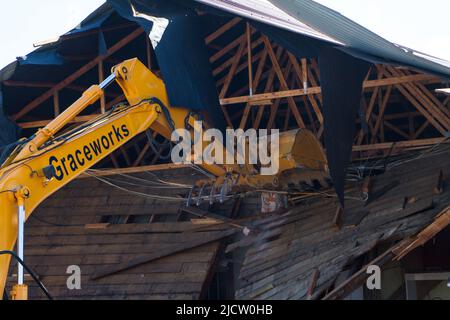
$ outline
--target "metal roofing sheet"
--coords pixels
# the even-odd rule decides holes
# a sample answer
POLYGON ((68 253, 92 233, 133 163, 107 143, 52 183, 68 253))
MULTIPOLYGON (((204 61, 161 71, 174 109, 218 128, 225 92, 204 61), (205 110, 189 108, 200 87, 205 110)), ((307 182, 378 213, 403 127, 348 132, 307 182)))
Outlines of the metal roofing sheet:
POLYGON ((255 20, 291 31, 333 43, 338 44, 342 44, 342 43, 331 37, 307 25, 278 8, 268 1, 264 0, 195 0, 198 2, 244 17, 255 20))
POLYGON ((361 54, 368 56, 383 58, 387 63, 394 63, 413 67, 425 71, 441 75, 450 78, 450 62, 445 61, 390 42, 378 35, 337 12, 312 0, 268 0, 279 8, 310 27, 342 43, 356 55, 361 54))

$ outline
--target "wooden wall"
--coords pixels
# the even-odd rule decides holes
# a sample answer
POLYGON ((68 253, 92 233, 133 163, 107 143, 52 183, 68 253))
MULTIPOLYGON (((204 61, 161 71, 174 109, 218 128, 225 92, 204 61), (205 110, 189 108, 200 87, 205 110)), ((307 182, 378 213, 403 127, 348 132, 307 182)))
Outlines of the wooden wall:
MULTIPOLYGON (((370 251, 378 244, 387 244, 409 237, 433 222, 434 218, 450 204, 450 151, 442 154, 418 159, 393 168, 373 179, 368 203, 357 200, 348 199, 337 227, 336 223, 337 203, 335 199, 326 199, 321 196, 309 200, 305 200, 287 212, 255 220, 252 226, 260 231, 254 236, 228 246, 228 251, 246 250, 245 257, 240 272, 236 299, 296 299, 317 298, 333 288, 337 276, 351 265, 355 259, 370 251), (444 188, 442 194, 436 191, 441 169, 443 173, 443 182, 444 188)), ((361 198, 361 183, 349 183, 347 197, 361 198)))
MULTIPOLYGON (((199 299, 208 286, 210 269, 214 264, 219 246, 219 240, 235 232, 226 226, 207 227, 194 224, 178 210, 185 202, 169 202, 151 199, 128 193, 92 178, 76 180, 47 200, 30 218, 26 226, 26 238, 25 261, 34 270, 53 296, 57 299, 199 299), (82 275, 81 290, 68 290, 66 284, 69 275, 65 272, 70 265, 80 266, 82 275)), ((181 189, 158 190, 128 185, 129 190, 177 196, 187 192, 181 189)), ((30 285, 30 299, 46 299, 31 279, 27 275, 26 280, 30 285)), ((183 173, 178 182, 197 178, 192 171, 181 169, 172 173, 183 173)), ((139 182, 122 176, 111 176, 108 181, 117 181, 139 182)), ((142 180, 155 181, 154 177, 144 173, 133 176, 142 180)), ((15 279, 16 267, 11 269, 10 286, 15 279)))

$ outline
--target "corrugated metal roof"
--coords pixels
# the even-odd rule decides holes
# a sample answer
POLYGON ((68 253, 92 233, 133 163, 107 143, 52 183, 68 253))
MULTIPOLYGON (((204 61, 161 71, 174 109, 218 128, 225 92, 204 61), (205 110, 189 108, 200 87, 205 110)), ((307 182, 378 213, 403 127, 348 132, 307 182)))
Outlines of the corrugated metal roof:
POLYGON ((230 12, 230 13, 255 20, 281 28, 315 38, 337 44, 343 44, 332 37, 314 29, 289 15, 272 4, 268 1, 264 0, 196 0, 197 2, 230 12))
POLYGON ((312 28, 345 45, 348 52, 356 56, 360 56, 369 60, 375 60, 380 57, 380 62, 383 60, 388 63, 398 64, 413 67, 423 71, 434 73, 450 79, 450 62, 442 60, 390 42, 371 31, 339 13, 323 5, 311 0, 268 0, 273 4, 293 17, 312 28))
POLYGON ((445 78, 450 78, 450 62, 414 50, 391 42, 333 10, 312 0, 194 0, 200 3, 220 9, 242 17, 251 19, 280 28, 342 46, 343 50, 357 57, 377 63, 390 63, 412 67, 425 72, 436 74, 445 78))

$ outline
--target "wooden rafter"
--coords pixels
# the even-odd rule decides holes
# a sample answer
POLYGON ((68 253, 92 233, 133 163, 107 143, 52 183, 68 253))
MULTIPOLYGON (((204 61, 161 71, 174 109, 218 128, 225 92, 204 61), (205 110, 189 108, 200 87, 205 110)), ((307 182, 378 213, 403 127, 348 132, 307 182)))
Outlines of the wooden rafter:
MULTIPOLYGON (((314 86, 316 87, 311 87, 306 90, 302 89, 298 89, 286 90, 255 95, 251 97, 247 96, 236 97, 230 98, 221 98, 221 104, 223 105, 236 104, 250 102, 255 102, 261 100, 292 97, 315 94, 320 94, 322 89, 318 86, 314 86)), ((435 83, 442 82, 438 77, 422 74, 410 76, 398 76, 400 77, 391 76, 381 80, 370 80, 363 83, 363 88, 374 88, 384 86, 397 85, 410 82, 421 81, 431 81, 435 83)))
POLYGON ((236 25, 241 21, 241 18, 237 17, 232 19, 228 22, 209 35, 205 38, 205 43, 208 44, 209 44, 226 32, 236 25))
MULTIPOLYGON (((284 75, 282 71, 272 47, 268 38, 264 35, 263 40, 266 48, 273 65, 276 74, 281 85, 281 90, 289 90, 289 88, 284 75)), ((300 128, 305 128, 305 124, 294 100, 292 97, 288 97, 288 104, 300 128)))
MULTIPOLYGON (((324 129, 323 125, 322 102, 319 67, 316 59, 297 57, 271 41, 256 28, 244 23, 239 17, 229 20, 205 37, 205 42, 211 51, 210 61, 218 90, 222 110, 228 126, 233 128, 233 123, 242 128, 250 126, 256 129, 262 127, 273 128, 278 125, 284 130, 297 126, 311 128, 320 139, 324 129), (233 40, 222 46, 220 40, 233 35, 233 40), (237 36, 232 33, 239 29, 244 31, 237 36), (241 81, 247 71, 247 81, 241 81)), ((386 146, 393 146, 388 140, 395 139, 400 140, 395 146, 405 148, 413 148, 422 147, 438 140, 422 139, 418 137, 430 137, 430 133, 445 135, 450 129, 450 97, 440 96, 433 91, 434 85, 443 82, 439 77, 411 71, 406 68, 396 68, 391 66, 375 65, 369 71, 363 84, 364 90, 365 119, 369 128, 367 138, 361 129, 361 121, 356 122, 359 128, 355 143, 355 151, 386 150, 386 146), (403 108, 392 108, 396 103, 403 108)), ((103 62, 116 60, 113 54, 141 34, 143 30, 137 29, 110 48, 106 55, 97 57, 72 57, 78 60, 92 60, 60 83, 40 82, 22 82, 10 80, 2 82, 4 86, 48 88, 46 92, 29 103, 16 114, 12 116, 12 120, 19 120, 46 101, 53 98, 53 110, 56 117, 61 112, 66 101, 61 100, 60 90, 86 91, 86 87, 80 86, 73 83, 76 79, 97 66, 99 82, 104 78, 103 62)), ((158 154, 150 153, 150 144, 140 142, 130 146, 136 150, 119 150, 111 160, 116 167, 120 162, 130 166, 136 166, 158 161, 158 154)), ((105 97, 110 101, 101 100, 101 114, 125 98, 112 93, 106 93, 105 97)), ((33 128, 45 126, 50 120, 41 120, 28 117, 30 121, 18 123, 23 128, 33 128)), ((149 39, 145 36, 147 65, 152 68, 152 49, 149 39)), ((76 117, 72 123, 88 121, 97 116, 97 114, 76 117)))
POLYGON ((29 112, 37 107, 51 97, 57 92, 63 89, 84 74, 99 64, 100 61, 116 52, 130 42, 142 34, 145 31, 141 28, 134 31, 125 37, 110 48, 108 50, 105 54, 97 57, 60 82, 48 91, 32 101, 24 107, 17 113, 11 117, 15 121, 19 119, 29 112))

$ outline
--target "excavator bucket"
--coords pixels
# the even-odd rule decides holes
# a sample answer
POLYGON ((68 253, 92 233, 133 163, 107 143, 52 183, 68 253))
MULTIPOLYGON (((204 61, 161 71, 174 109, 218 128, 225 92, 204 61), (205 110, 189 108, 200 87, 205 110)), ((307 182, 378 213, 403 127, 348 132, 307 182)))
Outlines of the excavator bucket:
POLYGON ((311 131, 304 129, 298 129, 281 133, 279 142, 280 146, 280 171, 284 171, 289 169, 300 168, 323 171, 328 171, 328 168, 325 154, 320 142, 311 131))
POLYGON ((302 191, 314 188, 327 188, 331 185, 330 181, 326 156, 324 151, 320 142, 311 131, 304 129, 298 129, 285 132, 280 134, 280 159, 279 157, 280 173, 278 176, 278 183, 281 189, 291 191, 302 191))

